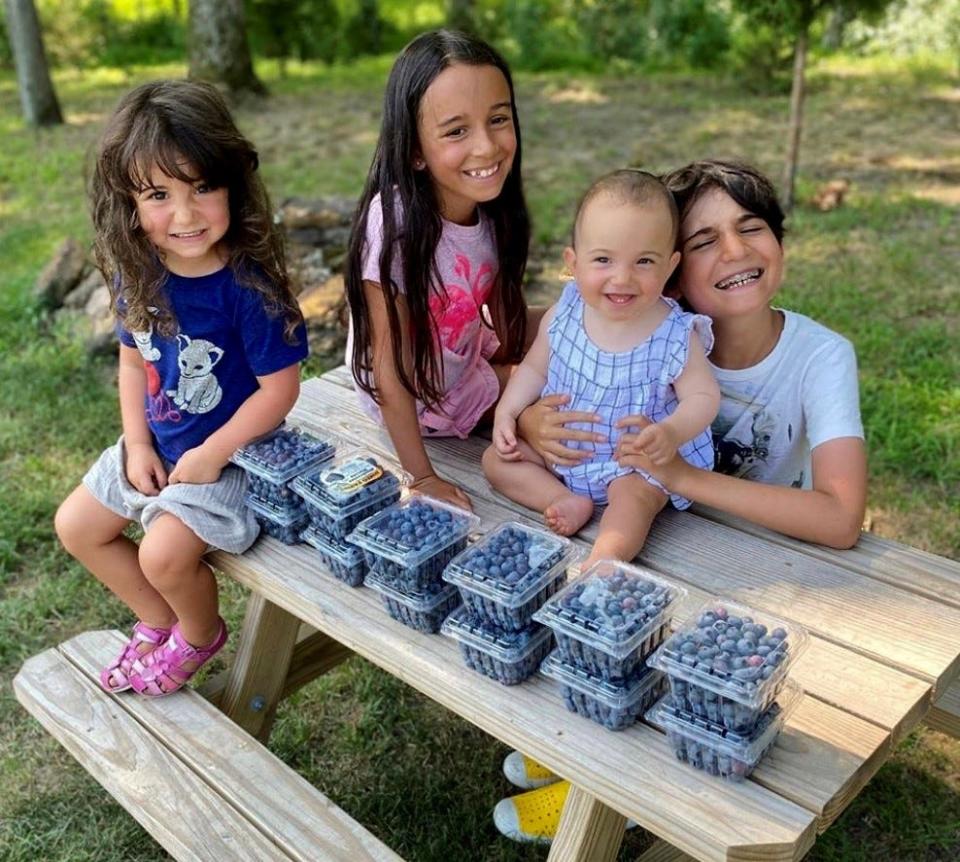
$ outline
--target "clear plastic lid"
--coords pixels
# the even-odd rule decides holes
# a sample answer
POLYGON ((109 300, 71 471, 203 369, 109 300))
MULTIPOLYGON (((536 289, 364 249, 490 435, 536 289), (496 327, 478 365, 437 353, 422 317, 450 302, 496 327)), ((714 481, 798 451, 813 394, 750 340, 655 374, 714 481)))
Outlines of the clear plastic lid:
POLYGON ((333 540, 323 534, 316 526, 311 524, 306 527, 301 534, 302 540, 315 548, 319 551, 337 560, 347 567, 351 567, 363 561, 363 551, 356 546, 346 543, 333 540))
POLYGON ((622 684, 615 684, 593 676, 582 670, 571 666, 562 659, 558 651, 554 649, 540 665, 540 673, 592 698, 614 710, 627 710, 641 700, 662 678, 662 674, 649 668, 622 684))
POLYGON ((407 567, 415 567, 469 534, 479 526, 480 519, 470 512, 418 493, 384 509, 361 522, 346 539, 373 553, 407 567))
POLYGON ((482 625, 471 615, 466 607, 462 606, 446 617, 440 632, 467 645, 475 648, 497 660, 510 664, 522 661, 532 654, 552 636, 550 629, 537 625, 532 625, 520 631, 508 632, 493 630, 482 625))
POLYGON ((364 585, 385 596, 419 613, 430 613, 457 594, 456 588, 450 585, 439 584, 423 590, 408 590, 399 586, 375 572, 369 572, 364 579, 364 585))
POLYGON ((511 608, 524 604, 546 584, 554 580, 574 559, 573 545, 568 539, 514 522, 503 522, 451 560, 443 574, 444 580, 467 588, 487 598, 511 608))
POLYGON ((229 460, 250 473, 261 477, 274 484, 281 484, 331 458, 335 451, 334 441, 307 432, 296 426, 284 425, 276 430, 248 444, 235 452, 229 460))
POLYGON ((296 477, 291 486, 300 496, 332 518, 340 519, 397 493, 402 485, 408 484, 410 476, 402 471, 393 471, 384 467, 373 452, 362 449, 352 449, 337 456, 317 470, 311 470, 296 477))
POLYGON ((275 503, 253 494, 248 493, 245 498, 246 505, 254 512, 283 527, 287 527, 306 518, 306 511, 304 507, 279 506, 275 503))
POLYGON ((805 650, 809 640, 806 630, 798 624, 724 599, 712 599, 701 606, 647 661, 650 666, 659 668, 671 676, 713 691, 722 696, 753 708, 761 708, 768 695, 783 678, 789 667, 805 650))
POLYGON ((669 703, 669 696, 662 699, 646 713, 645 720, 665 731, 671 731, 713 748, 717 754, 726 755, 744 762, 752 767, 756 765, 766 750, 780 732, 786 720, 796 708, 803 696, 803 691, 797 683, 789 679, 784 684, 777 698, 761 716, 756 726, 749 735, 741 735, 701 718, 673 707, 669 703))
POLYGON ((618 561, 600 560, 592 565, 582 575, 553 596, 533 615, 534 619, 618 659, 626 657, 670 617, 679 600, 686 595, 686 589, 667 581, 646 569, 618 561))

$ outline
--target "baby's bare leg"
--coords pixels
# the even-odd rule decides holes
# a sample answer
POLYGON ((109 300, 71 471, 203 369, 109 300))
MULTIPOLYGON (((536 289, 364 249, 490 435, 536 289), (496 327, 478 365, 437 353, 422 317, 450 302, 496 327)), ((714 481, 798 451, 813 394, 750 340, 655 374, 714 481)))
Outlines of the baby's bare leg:
POLYGON ((176 614, 160 593, 149 583, 140 567, 137 544, 122 534, 131 521, 103 506, 81 483, 60 506, 55 517, 55 529, 65 549, 132 610, 139 620, 154 628, 169 628, 177 619, 176 614))
POLYGON ((185 639, 195 647, 207 646, 216 638, 219 630, 217 585, 211 569, 201 559, 208 545, 173 514, 165 513, 155 518, 140 545, 139 560, 145 576, 175 611, 185 639))
POLYGON ((593 510, 592 499, 573 494, 555 474, 547 468, 538 454, 523 439, 517 439, 518 449, 524 457, 522 461, 505 461, 499 457, 494 446, 490 446, 483 454, 482 462, 485 476, 492 486, 510 499, 532 509, 543 512, 546 524, 553 531, 565 536, 574 534, 589 520, 593 510))
POLYGON ((661 511, 669 497, 650 483, 638 474, 634 473, 616 478, 608 487, 608 505, 601 519, 597 538, 585 563, 584 568, 600 559, 614 559, 630 562, 643 546, 655 516, 661 511))

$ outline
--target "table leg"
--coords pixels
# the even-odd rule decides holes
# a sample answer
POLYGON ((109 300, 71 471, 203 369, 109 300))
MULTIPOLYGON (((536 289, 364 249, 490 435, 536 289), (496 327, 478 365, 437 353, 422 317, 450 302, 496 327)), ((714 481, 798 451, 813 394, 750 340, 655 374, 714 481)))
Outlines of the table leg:
POLYGON ((300 624, 298 618, 256 593, 250 593, 236 658, 220 702, 220 708, 228 717, 262 742, 267 740, 286 679, 300 624))
POLYGON ((694 858, 684 853, 680 850, 665 841, 658 839, 655 843, 642 854, 637 860, 637 862, 697 862, 694 858))
POLYGON ((621 844, 626 823, 625 817, 597 800, 584 790, 572 784, 563 810, 557 834, 552 843, 548 858, 549 862, 614 862, 621 844))

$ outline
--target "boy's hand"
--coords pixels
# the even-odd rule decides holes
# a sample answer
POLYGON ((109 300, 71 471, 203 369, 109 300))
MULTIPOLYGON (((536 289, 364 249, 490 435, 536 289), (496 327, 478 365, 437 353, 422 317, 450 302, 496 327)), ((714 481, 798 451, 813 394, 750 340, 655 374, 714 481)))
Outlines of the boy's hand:
POLYGON ((225 464, 218 459, 210 456, 201 445, 185 452, 177 462, 169 477, 169 484, 185 483, 190 484, 207 484, 216 482, 219 478, 225 464))
POLYGON ((440 478, 435 474, 430 474, 413 482, 410 486, 411 490, 426 495, 472 512, 472 505, 468 496, 457 486, 440 478))
POLYGON ((128 481, 141 493, 148 496, 156 496, 167 485, 168 479, 162 462, 151 443, 147 443, 125 444, 126 454, 125 470, 128 481))
POLYGON ((522 460, 522 455, 518 449, 516 434, 516 421, 513 417, 495 415, 492 437, 495 449, 501 459, 507 461, 517 461, 522 460))
POLYGON ((637 434, 633 445, 635 450, 646 454, 654 465, 659 466, 665 465, 676 455, 680 442, 677 434, 672 427, 663 423, 655 423, 644 428, 637 434))

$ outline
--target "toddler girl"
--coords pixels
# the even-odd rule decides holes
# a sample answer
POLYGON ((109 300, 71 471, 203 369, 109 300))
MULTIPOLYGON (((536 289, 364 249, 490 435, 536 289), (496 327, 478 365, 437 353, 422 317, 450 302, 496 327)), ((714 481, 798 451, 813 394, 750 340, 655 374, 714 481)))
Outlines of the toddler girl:
POLYGON ((492 47, 464 34, 441 30, 420 35, 404 49, 391 70, 385 95, 380 138, 355 220, 346 267, 346 288, 352 317, 347 352, 361 402, 368 415, 385 425, 404 469, 413 476, 413 488, 467 507, 470 499, 456 486, 438 477, 427 455, 421 436, 467 436, 496 402, 513 362, 523 353, 527 320, 521 287, 529 241, 529 223, 520 181, 520 132, 509 68, 492 47))
MULTIPOLYGON (((484 471, 493 486, 513 500, 543 511, 547 525, 562 535, 574 534, 591 516, 594 504, 609 504, 602 517, 598 536, 586 565, 600 558, 631 560, 641 548, 653 519, 669 498, 664 486, 644 471, 619 465, 614 458, 616 420, 641 413, 653 422, 637 436, 636 445, 656 463, 667 463, 676 453, 700 467, 711 468, 714 457, 708 428, 721 397, 704 354, 713 345, 709 319, 680 311, 677 303, 660 295, 681 256, 675 250, 678 218, 673 198, 658 179, 644 171, 619 170, 599 179, 588 191, 577 209, 572 246, 564 251, 565 262, 574 275, 557 304, 547 311, 532 347, 511 378, 496 409, 492 445, 483 456, 484 471), (549 468, 531 447, 516 437, 516 417, 541 394, 571 393, 571 409, 595 414, 590 429, 603 438, 589 458, 575 465, 549 468)), ((678 509, 689 507, 689 501, 672 494, 671 500, 678 509)))
POLYGON ((129 689, 154 697, 178 690, 227 641, 213 573, 201 558, 210 546, 242 553, 256 539, 257 525, 244 505, 245 474, 227 461, 236 449, 280 424, 299 394, 299 363, 307 354, 305 330, 285 273, 283 249, 257 169, 258 154, 237 129, 221 96, 210 84, 162 80, 139 87, 122 99, 99 144, 91 187, 97 263, 112 287, 119 339, 119 392, 123 433, 116 445, 106 450, 58 510, 55 526, 64 547, 120 598, 138 618, 129 642, 101 675, 101 684, 110 693, 129 689), (133 520, 146 531, 139 547, 122 533, 133 520))

